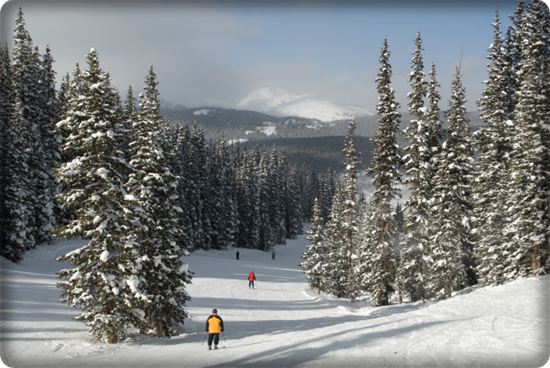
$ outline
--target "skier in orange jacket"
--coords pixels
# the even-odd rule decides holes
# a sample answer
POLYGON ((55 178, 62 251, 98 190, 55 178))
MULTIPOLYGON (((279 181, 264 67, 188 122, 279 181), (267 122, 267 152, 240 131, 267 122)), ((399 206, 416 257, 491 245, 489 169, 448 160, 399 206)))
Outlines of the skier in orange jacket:
POLYGON ((214 349, 218 349, 219 337, 220 333, 224 331, 224 326, 222 318, 217 314, 217 309, 213 309, 211 314, 208 318, 206 322, 206 330, 208 334, 208 349, 211 350, 212 341, 214 343, 214 349))

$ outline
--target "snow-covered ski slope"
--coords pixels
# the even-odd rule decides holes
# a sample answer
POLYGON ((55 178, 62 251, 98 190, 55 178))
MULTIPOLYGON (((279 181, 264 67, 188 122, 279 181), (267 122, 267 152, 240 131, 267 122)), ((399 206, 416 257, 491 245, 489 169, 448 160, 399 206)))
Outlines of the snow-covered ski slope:
POLYGON ((355 305, 328 297, 321 297, 308 291, 298 264, 306 243, 302 238, 277 247, 277 257, 272 261, 270 253, 240 249, 240 261, 235 260, 234 251, 199 251, 186 258, 195 276, 189 291, 193 299, 189 305, 190 319, 186 321, 183 334, 169 339, 131 337, 124 343, 113 345, 91 342, 84 325, 71 319, 77 312, 58 302, 55 272, 63 266, 55 261, 56 257, 83 244, 83 241, 60 241, 52 245, 44 245, 27 253, 24 261, 16 265, 2 260, 2 301, 1 350, 3 362, 13 367, 277 367, 397 367, 401 366, 442 367, 460 366, 479 367, 539 367, 545 364, 549 352, 548 325, 548 296, 550 277, 521 280, 499 287, 479 288, 438 303, 417 303, 374 308, 365 299, 355 305), (212 308, 217 308, 225 323, 225 332, 220 344, 225 347, 219 350, 207 351, 206 344, 202 345, 206 319, 212 308), (252 270, 257 274, 256 290, 249 289, 245 276, 252 270))

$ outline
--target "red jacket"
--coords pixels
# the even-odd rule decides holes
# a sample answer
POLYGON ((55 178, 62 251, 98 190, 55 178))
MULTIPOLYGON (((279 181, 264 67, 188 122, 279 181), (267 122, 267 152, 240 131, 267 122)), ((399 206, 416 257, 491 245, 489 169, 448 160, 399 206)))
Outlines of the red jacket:
POLYGON ((248 275, 248 279, 249 281, 253 281, 256 280, 256 277, 254 273, 252 272, 251 271, 248 275))

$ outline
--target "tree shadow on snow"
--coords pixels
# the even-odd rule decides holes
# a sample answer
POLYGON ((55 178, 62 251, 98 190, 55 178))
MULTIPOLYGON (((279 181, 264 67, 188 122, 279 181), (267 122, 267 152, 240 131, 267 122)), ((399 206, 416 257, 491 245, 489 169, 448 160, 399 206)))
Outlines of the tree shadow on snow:
POLYGON ((300 300, 296 301, 274 300, 237 299, 205 297, 194 297, 189 304, 189 308, 216 308, 221 311, 226 310, 241 309, 248 310, 263 310, 286 311, 314 310, 330 308, 335 306, 328 301, 318 300, 300 300))
MULTIPOLYGON (((458 321, 462 321, 473 318, 457 319, 458 320, 424 322, 382 331, 363 333, 350 339, 345 339, 346 335, 360 331, 368 330, 381 325, 398 322, 399 321, 391 321, 377 325, 356 328, 323 335, 301 341, 299 346, 292 344, 269 349, 249 355, 245 357, 211 366, 210 368, 235 367, 254 368, 260 366, 264 368, 271 367, 295 367, 307 362, 313 362, 317 360, 322 360, 322 356, 327 353, 341 350, 352 349, 356 346, 365 347, 380 339, 389 339, 430 327, 458 321), (330 343, 320 346, 312 347, 307 345, 321 343, 328 340, 330 343)), ((366 356, 354 366, 361 367, 367 366, 370 358, 366 356)), ((347 367, 351 367, 349 359, 342 362, 347 367)))

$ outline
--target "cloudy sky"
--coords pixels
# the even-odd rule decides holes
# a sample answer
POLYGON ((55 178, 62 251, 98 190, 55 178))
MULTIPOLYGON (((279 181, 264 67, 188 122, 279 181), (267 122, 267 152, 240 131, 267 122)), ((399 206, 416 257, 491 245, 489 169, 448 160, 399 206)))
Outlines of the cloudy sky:
POLYGON ((139 90, 148 67, 153 64, 159 77, 161 97, 169 102, 194 107, 210 105, 232 107, 252 91, 264 87, 277 87, 295 94, 312 94, 335 103, 361 105, 374 112, 376 103, 375 81, 380 47, 385 37, 389 41, 394 72, 393 83, 403 106, 408 88, 409 67, 416 32, 421 32, 424 40, 424 57, 426 68, 433 62, 437 65, 444 100, 442 107, 446 109, 450 82, 455 66, 461 61, 469 109, 474 109, 485 79, 486 51, 492 39, 491 22, 498 8, 505 26, 514 9, 514 2, 509 0, 480 1, 396 2, 391 0, 371 2, 302 2, 292 1, 255 3, 251 1, 207 2, 143 2, 130 1, 106 2, 21 0, 9 2, 1 9, 1 41, 10 43, 16 9, 21 6, 34 43, 42 49, 49 44, 56 60, 55 68, 60 76, 73 70, 76 62, 84 63, 85 54, 93 47, 99 52, 103 69, 111 73, 115 85, 125 94, 128 84, 139 90))

